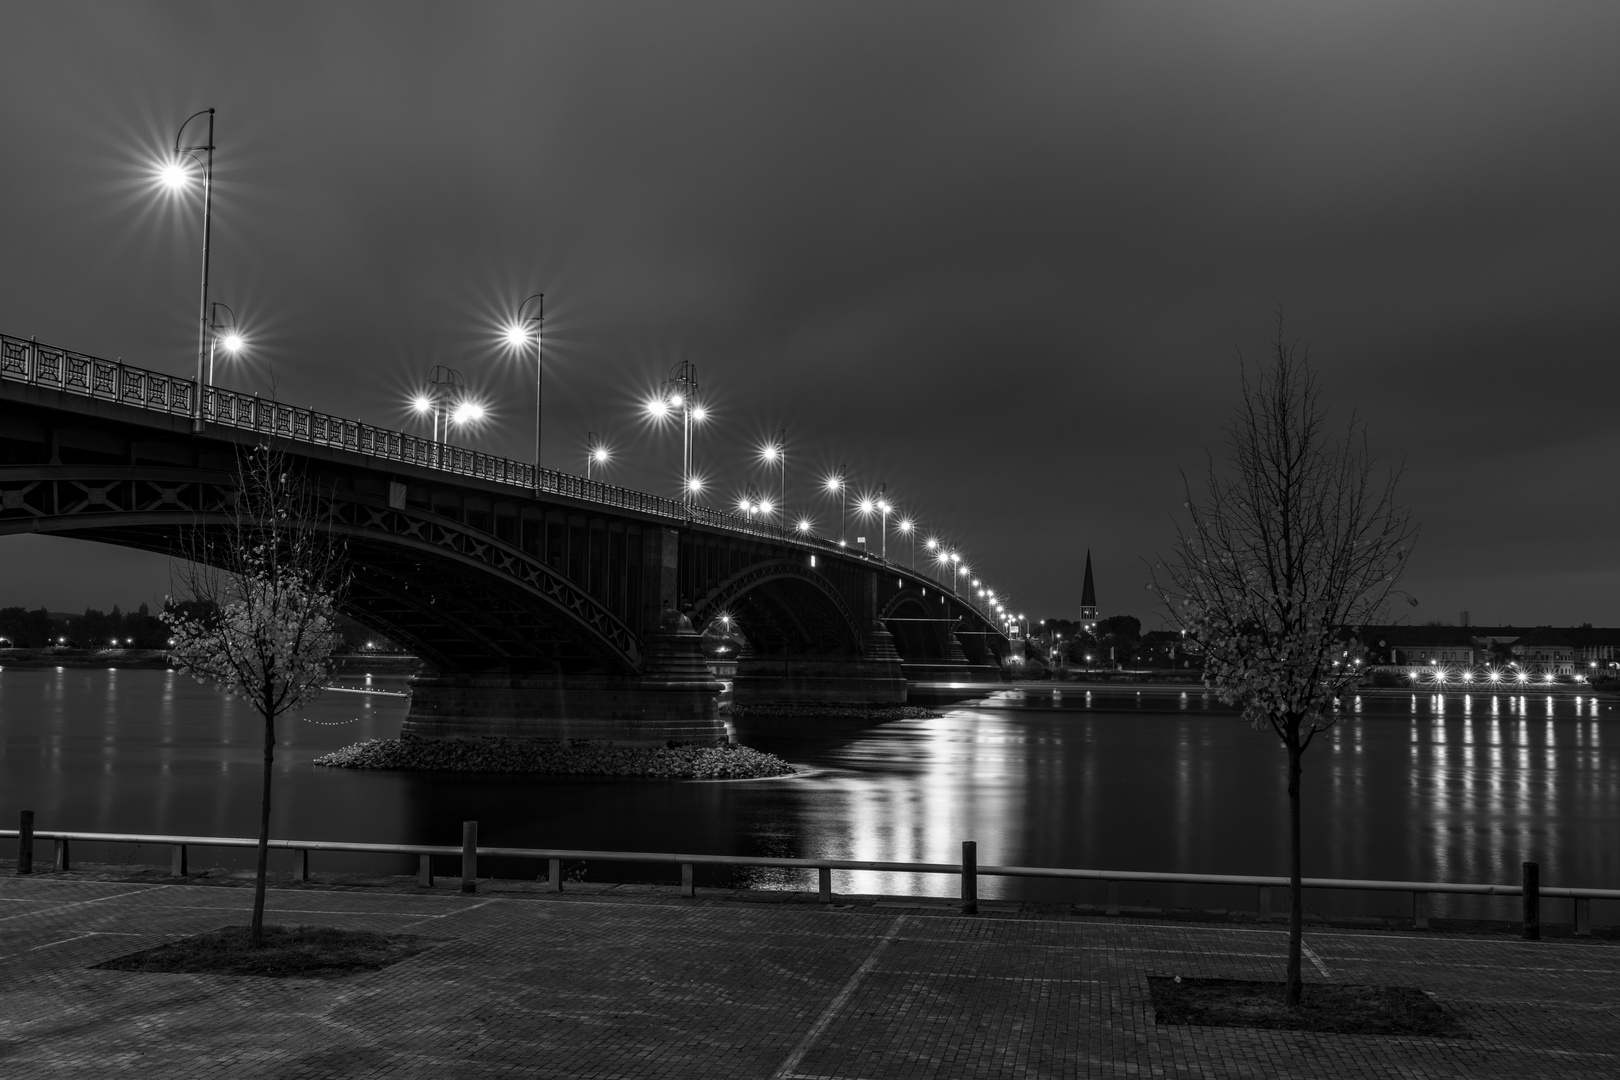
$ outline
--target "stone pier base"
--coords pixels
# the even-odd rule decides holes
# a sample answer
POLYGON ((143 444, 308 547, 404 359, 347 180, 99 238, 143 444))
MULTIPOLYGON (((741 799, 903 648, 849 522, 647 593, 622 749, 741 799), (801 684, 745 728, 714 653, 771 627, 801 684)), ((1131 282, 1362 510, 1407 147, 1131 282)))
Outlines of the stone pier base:
POLYGON ((644 672, 639 676, 586 676, 485 673, 467 674, 444 673, 419 675, 413 682, 411 707, 402 729, 405 734, 437 738, 495 736, 602 741, 625 746, 653 746, 673 742, 719 745, 729 740, 718 711, 717 696, 721 688, 704 663, 699 638, 685 618, 670 610, 660 631, 650 637, 644 672))
POLYGON ((853 704, 893 704, 906 702, 906 681, 902 662, 887 631, 877 631, 865 636, 861 656, 827 657, 799 656, 756 656, 746 649, 739 659, 732 689, 736 703, 789 702, 853 704))

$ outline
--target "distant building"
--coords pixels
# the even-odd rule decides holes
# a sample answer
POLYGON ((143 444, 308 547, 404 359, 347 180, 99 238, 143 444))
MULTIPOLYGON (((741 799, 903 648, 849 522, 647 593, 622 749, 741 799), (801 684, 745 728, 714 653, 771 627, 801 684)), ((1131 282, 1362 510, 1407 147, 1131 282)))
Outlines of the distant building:
POLYGON ((1099 617, 1094 585, 1091 554, 1088 548, 1085 563, 1080 620, 1084 630, 1089 633, 1094 632, 1099 617))
POLYGON ((1536 628, 1513 642, 1511 648, 1514 660, 1522 666, 1538 671, 1549 671, 1559 674, 1588 674, 1605 669, 1611 670, 1620 665, 1620 630, 1587 627, 1577 628, 1536 628))
POLYGON ((1371 664, 1409 667, 1438 666, 1445 667, 1514 666, 1533 674, 1591 675, 1620 670, 1620 629, 1585 627, 1581 628, 1465 626, 1389 626, 1364 628, 1361 635, 1371 664))
POLYGON ((1394 665, 1455 664, 1473 665, 1482 662, 1485 651, 1468 627, 1430 626, 1414 627, 1396 626, 1376 628, 1376 634, 1369 634, 1367 644, 1375 662, 1394 665))

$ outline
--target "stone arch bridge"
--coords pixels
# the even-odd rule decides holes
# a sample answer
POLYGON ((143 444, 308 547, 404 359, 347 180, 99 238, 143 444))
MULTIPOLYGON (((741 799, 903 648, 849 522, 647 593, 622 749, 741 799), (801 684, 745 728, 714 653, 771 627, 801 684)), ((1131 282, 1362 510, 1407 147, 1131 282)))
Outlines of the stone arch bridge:
POLYGON ((411 648, 427 665, 415 684, 406 730, 428 735, 521 734, 627 742, 704 741, 725 738, 714 699, 721 688, 702 657, 699 634, 722 616, 739 625, 748 644, 736 661, 736 700, 904 701, 908 677, 994 678, 1010 645, 988 613, 933 579, 873 556, 744 518, 213 387, 159 373, 10 337, 0 337, 0 535, 33 531, 169 553, 188 535, 227 522, 237 453, 269 440, 301 466, 329 501, 334 528, 346 544, 352 576, 344 613, 411 648))

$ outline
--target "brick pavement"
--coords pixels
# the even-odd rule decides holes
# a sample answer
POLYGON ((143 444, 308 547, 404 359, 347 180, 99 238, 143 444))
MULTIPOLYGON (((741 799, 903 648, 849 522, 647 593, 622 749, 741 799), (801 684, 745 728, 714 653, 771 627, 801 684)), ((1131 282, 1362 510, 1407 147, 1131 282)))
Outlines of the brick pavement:
POLYGON ((245 890, 52 874, 0 878, 0 1076, 13 1080, 39 1076, 104 1076, 124 1071, 163 1077, 709 1077, 885 1080, 906 1077, 1606 1077, 1620 1076, 1620 944, 1585 939, 1529 943, 1498 937, 1319 929, 1307 932, 1313 978, 1419 986, 1461 1014, 1468 1038, 1371 1037, 1156 1025, 1146 987, 1149 974, 1280 979, 1286 934, 1271 927, 1049 916, 1007 908, 965 918, 938 904, 743 903, 719 891, 690 900, 656 887, 578 887, 559 896, 514 883, 484 883, 475 897, 439 889, 283 887, 270 891, 270 919, 420 933, 430 949, 385 970, 329 981, 91 971, 91 965, 168 939, 244 920, 251 898, 245 890))

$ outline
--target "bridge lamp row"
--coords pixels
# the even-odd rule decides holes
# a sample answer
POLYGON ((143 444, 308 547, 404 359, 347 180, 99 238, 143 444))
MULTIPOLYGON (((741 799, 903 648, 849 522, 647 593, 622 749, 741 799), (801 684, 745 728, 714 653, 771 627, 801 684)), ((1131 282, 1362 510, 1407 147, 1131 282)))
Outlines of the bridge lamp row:
POLYGON ((768 498, 756 501, 745 498, 740 500, 737 505, 738 510, 745 513, 756 513, 771 514, 774 509, 774 505, 768 498))
MULTIPOLYGON (((665 397, 656 397, 648 400, 646 404, 647 413, 655 418, 662 419, 687 405, 687 399, 679 393, 673 393, 665 397)), ((707 409, 702 405, 692 401, 688 414, 693 421, 701 422, 707 419, 707 409)))

